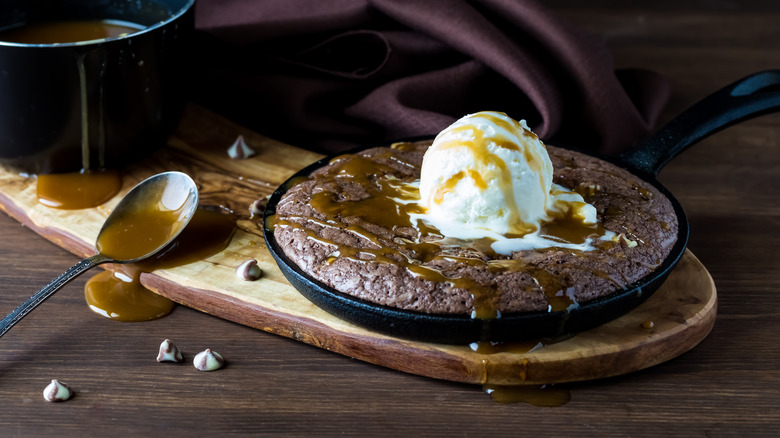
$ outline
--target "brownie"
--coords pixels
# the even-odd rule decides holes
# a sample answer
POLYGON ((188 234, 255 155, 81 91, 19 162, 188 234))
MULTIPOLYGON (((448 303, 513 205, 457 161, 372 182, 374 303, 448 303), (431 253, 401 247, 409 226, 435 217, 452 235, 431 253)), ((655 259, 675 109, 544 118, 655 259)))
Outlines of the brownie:
POLYGON ((436 314, 464 314, 482 318, 496 317, 501 314, 547 310, 564 310, 623 289, 653 271, 669 254, 678 234, 677 218, 671 202, 654 187, 615 165, 583 154, 551 146, 547 147, 554 169, 554 182, 578 193, 597 210, 600 227, 615 234, 611 239, 596 241, 594 250, 584 251, 556 248, 517 251, 507 256, 494 253, 488 240, 462 241, 441 236, 435 228, 410 220, 408 215, 420 209, 414 203, 404 204, 391 199, 409 196, 404 185, 419 179, 421 162, 430 140, 370 149, 357 154, 338 157, 289 189, 279 202, 273 222, 274 236, 288 258, 316 279, 344 293, 372 302, 397 308, 436 314))

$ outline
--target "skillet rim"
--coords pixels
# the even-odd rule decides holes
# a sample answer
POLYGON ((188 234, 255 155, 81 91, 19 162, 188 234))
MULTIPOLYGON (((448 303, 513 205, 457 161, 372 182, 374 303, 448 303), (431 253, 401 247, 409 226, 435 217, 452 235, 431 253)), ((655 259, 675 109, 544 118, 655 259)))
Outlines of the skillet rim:
POLYGON ((689 223, 681 204, 657 178, 613 157, 606 157, 576 148, 553 143, 546 144, 580 153, 603 160, 626 170, 634 176, 658 189, 671 203, 678 220, 677 240, 661 264, 642 278, 611 294, 585 302, 567 311, 539 311, 502 314, 500 318, 485 320, 475 319, 468 315, 431 314, 387 306, 367 301, 339 291, 312 277, 286 256, 276 240, 272 229, 267 226, 270 217, 276 213, 276 206, 295 180, 306 177, 338 156, 356 153, 376 147, 387 147, 395 143, 431 140, 434 136, 420 136, 354 148, 344 152, 329 155, 301 169, 276 188, 269 199, 263 214, 263 234, 266 245, 283 274, 299 293, 325 311, 351 323, 388 335, 420 341, 450 344, 466 344, 479 341, 508 342, 532 339, 553 339, 578 333, 603 324, 631 311, 650 297, 663 283, 685 253, 689 237, 689 223))

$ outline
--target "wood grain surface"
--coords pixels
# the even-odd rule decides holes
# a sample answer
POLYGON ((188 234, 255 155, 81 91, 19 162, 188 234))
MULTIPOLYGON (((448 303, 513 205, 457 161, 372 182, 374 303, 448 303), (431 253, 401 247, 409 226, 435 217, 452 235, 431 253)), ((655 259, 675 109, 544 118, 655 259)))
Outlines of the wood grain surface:
MULTIPOLYGON (((124 193, 139 181, 155 173, 172 170, 183 171, 192 176, 202 194, 201 203, 227 210, 237 219, 237 229, 226 249, 205 259, 174 268, 157 270, 142 274, 141 282, 150 289, 183 305, 251 327, 292 338, 327 350, 398 370, 430 377, 468 383, 499 385, 541 385, 609 377, 635 371, 659 364, 691 349, 705 338, 715 322, 717 296, 710 276, 694 255, 688 253, 658 293, 628 315, 584 333, 532 349, 534 343, 507 346, 494 354, 473 351, 469 346, 424 343, 382 335, 344 321, 318 308, 296 291, 285 279, 264 244, 260 224, 262 217, 253 217, 248 206, 257 198, 263 199, 293 173, 319 157, 305 151, 250 132, 199 106, 190 105, 169 145, 142 162, 128 168, 122 191, 107 203, 92 209, 62 210, 49 208, 36 201, 36 177, 20 175, 12 169, 0 167, 0 208, 55 244, 83 257, 94 254, 93 243, 105 219, 124 193), (258 154, 245 160, 232 160, 225 149, 239 134, 258 154), (257 260, 264 276, 249 283, 237 277, 236 267, 249 259, 257 260)), ((115 269, 119 266, 107 264, 106 268, 115 269)))
MULTIPOLYGON (((510 435, 559 436, 779 436, 780 428, 780 347, 775 339, 780 327, 780 263, 778 259, 780 212, 780 117, 776 113, 729 128, 676 158, 661 174, 661 180, 683 204, 691 222, 691 249, 713 277, 718 289, 718 319, 711 334, 695 349, 667 363, 623 376, 566 385, 572 401, 558 408, 494 404, 478 385, 448 382, 392 371, 179 306, 171 316, 147 323, 121 324, 98 317, 83 305, 84 276, 67 286, 0 340, 0 436, 104 436, 111 433, 129 436, 241 435, 396 436, 510 435), (214 373, 200 373, 190 365, 193 355, 209 346, 225 355, 228 365, 214 373), (78 393, 75 399, 58 405, 45 402, 40 392, 53 377, 71 384, 78 393), (159 343, 167 337, 175 341, 189 361, 183 365, 159 364, 154 360, 159 343)), ((662 117, 667 120, 706 93, 757 70, 780 67, 780 4, 767 1, 721 2, 666 1, 630 2, 552 0, 547 3, 571 22, 603 37, 612 52, 617 66, 650 68, 669 78, 673 96, 662 117)), ((13 219, 0 214, 0 312, 5 313, 76 261, 77 257, 37 236, 13 219)))

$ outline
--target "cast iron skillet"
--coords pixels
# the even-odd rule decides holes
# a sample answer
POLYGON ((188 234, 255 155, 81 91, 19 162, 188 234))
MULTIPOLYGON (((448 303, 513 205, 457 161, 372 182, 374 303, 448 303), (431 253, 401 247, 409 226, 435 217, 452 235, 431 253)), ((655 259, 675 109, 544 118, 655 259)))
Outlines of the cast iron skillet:
MULTIPOLYGON (((580 332, 605 323, 633 309, 649 297, 659 288, 684 253, 687 244, 689 231, 687 218, 679 202, 657 180, 657 174, 669 160, 698 141, 736 122, 780 109, 780 70, 772 70, 751 75, 714 93, 688 109, 634 149, 616 158, 604 158, 656 187, 671 201, 679 222, 679 232, 677 241, 670 253, 658 268, 638 281, 608 296, 584 303, 568 312, 536 312, 505 314, 499 318, 488 320, 474 319, 465 315, 437 315, 398 309, 365 301, 340 292, 310 277, 287 258, 275 240, 273 230, 264 226, 264 236, 268 247, 283 273, 293 286, 312 302, 332 314, 361 326, 386 334, 423 341, 464 344, 480 340, 503 341, 554 337, 580 332)), ((275 213, 277 204, 288 187, 289 180, 273 193, 265 210, 264 220, 275 213)), ((333 157, 328 157, 303 169, 291 178, 304 177, 328 163, 333 157)))

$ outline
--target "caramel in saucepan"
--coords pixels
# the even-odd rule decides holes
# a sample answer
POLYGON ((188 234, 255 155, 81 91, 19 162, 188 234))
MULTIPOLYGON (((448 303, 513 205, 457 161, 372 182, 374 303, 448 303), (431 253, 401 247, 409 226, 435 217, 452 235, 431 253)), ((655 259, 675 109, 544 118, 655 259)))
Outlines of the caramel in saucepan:
POLYGON ((23 25, 5 30, 0 33, 0 41, 10 42, 22 44, 46 44, 69 43, 94 40, 121 36, 130 34, 145 28, 145 26, 130 22, 114 20, 59 20, 57 21, 47 21, 23 25))

